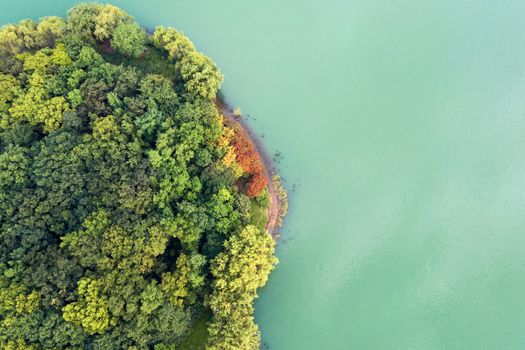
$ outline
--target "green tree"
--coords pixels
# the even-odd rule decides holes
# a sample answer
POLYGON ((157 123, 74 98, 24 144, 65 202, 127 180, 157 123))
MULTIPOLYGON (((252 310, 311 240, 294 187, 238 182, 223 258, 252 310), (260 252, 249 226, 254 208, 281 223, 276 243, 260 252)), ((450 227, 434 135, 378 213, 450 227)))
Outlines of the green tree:
POLYGON ((167 272, 162 275, 162 289, 166 294, 172 304, 181 307, 186 306, 190 306, 196 303, 200 293, 201 293, 205 282, 205 278, 202 272, 203 267, 206 261, 204 256, 195 253, 191 255, 183 253, 177 258, 176 268, 175 272, 167 272))
POLYGON ((111 38, 114 33, 116 28, 123 23, 127 23, 132 21, 132 17, 128 14, 119 8, 109 4, 104 4, 99 7, 99 12, 95 18, 95 29, 93 33, 96 39, 100 41, 111 38))
POLYGON ((79 297, 78 300, 67 305, 63 309, 63 314, 64 320, 69 321, 82 326, 88 334, 100 333, 109 327, 110 320, 110 316, 108 312, 108 301, 100 292, 101 284, 99 281, 86 278, 79 280, 77 292, 79 297))
POLYGON ((54 97, 50 99, 43 102, 38 111, 35 117, 36 122, 43 123, 43 130, 46 132, 50 132, 57 129, 60 125, 62 121, 62 117, 64 113, 70 109, 69 105, 64 97, 60 96, 61 97, 54 97))
POLYGON ((95 32, 95 19, 100 12, 102 7, 102 5, 94 3, 88 4, 82 3, 75 6, 68 11, 67 16, 67 30, 71 32, 78 37, 83 41, 91 42, 94 40, 93 35, 94 30, 95 32))
POLYGON ((194 51, 182 57, 182 59, 176 63, 176 66, 180 72, 184 81, 184 85, 187 92, 194 96, 198 96, 209 99, 214 99, 223 81, 223 76, 211 59, 204 55, 194 51))
POLYGON ((196 51, 192 42, 182 33, 172 28, 161 27, 157 27, 154 32, 151 38, 154 45, 158 48, 163 49, 167 51, 170 59, 175 60, 179 60, 190 52, 196 51))
POLYGON ((55 43, 55 41, 65 33, 66 22, 62 18, 53 16, 49 16, 41 19, 37 26, 37 30, 39 34, 40 47, 52 47, 55 43))
POLYGON ((0 73, 0 113, 6 113, 9 109, 12 103, 22 92, 21 88, 21 84, 16 78, 11 75, 5 74, 0 73))
POLYGON ((67 24, 67 29, 82 39, 89 42, 106 40, 111 38, 113 32, 119 24, 132 21, 132 17, 120 9, 112 5, 106 4, 88 3, 90 4, 82 3, 77 5, 68 11, 67 24))
POLYGON ((248 226, 238 234, 233 236, 225 242, 225 250, 212 261, 211 269, 214 279, 212 284, 213 290, 210 300, 210 307, 213 312, 213 316, 208 328, 210 336, 208 349, 260 349, 260 337, 258 329, 253 320, 253 301, 257 296, 257 289, 263 286, 266 282, 269 274, 278 260, 274 256, 274 242, 268 234, 259 230, 254 226, 248 226))
POLYGON ((3 26, 0 30, 0 54, 5 55, 12 55, 17 54, 21 52, 25 49, 25 45, 23 37, 18 33, 18 27, 15 25, 10 24, 10 25, 3 26))
POLYGON ((133 22, 134 23, 122 23, 117 26, 113 32, 113 36, 111 40, 111 44, 116 50, 124 55, 134 57, 139 57, 145 49, 145 45, 147 40, 147 35, 145 31, 138 24, 133 22))

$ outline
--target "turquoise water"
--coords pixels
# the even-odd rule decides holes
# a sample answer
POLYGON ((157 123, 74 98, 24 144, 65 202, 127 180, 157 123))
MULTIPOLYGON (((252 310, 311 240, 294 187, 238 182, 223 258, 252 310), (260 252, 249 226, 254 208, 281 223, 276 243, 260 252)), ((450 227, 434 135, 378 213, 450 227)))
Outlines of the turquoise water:
MULTIPOLYGON (((337 0, 319 1, 136 1, 114 1, 147 25, 173 25, 182 30, 220 66, 226 77, 223 91, 229 101, 250 115, 249 124, 261 135, 270 153, 282 151, 281 170, 291 192, 290 213, 278 247, 279 265, 256 305, 256 316, 266 345, 272 350, 317 349, 524 349, 525 341, 525 1, 436 1, 337 0)), ((74 1, 30 1, 0 0, 0 23, 64 12, 74 1)))

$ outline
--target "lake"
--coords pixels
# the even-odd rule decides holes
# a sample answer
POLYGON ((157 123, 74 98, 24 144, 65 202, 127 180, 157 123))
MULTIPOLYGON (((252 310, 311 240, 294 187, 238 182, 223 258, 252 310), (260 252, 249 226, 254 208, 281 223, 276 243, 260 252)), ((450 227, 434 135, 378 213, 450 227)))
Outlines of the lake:
MULTIPOLYGON (((350 349, 519 349, 525 347, 525 4, 524 0, 483 1, 455 0, 426 1, 346 0, 262 1, 141 1, 112 1, 133 15, 145 26, 171 25, 185 32, 203 52, 212 57, 226 75, 222 91, 231 105, 240 106, 272 155, 279 151, 278 165, 290 192, 290 210, 277 251, 280 262, 256 304, 256 318, 262 330, 264 345, 271 350, 350 349)), ((38 1, 0 0, 0 23, 50 15, 63 15, 76 1, 42 0, 38 1)))

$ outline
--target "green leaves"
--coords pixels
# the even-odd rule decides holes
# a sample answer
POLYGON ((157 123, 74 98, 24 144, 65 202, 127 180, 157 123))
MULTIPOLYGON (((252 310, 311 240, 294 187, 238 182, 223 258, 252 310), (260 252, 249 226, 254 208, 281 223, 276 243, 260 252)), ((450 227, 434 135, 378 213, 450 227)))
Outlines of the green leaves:
POLYGON ((21 88, 21 84, 16 78, 11 75, 5 74, 0 73, 0 113, 2 114, 7 113, 12 103, 15 99, 17 97, 22 93, 21 88))
POLYGON ((225 250, 212 261, 211 270, 214 277, 212 284, 213 290, 210 300, 210 307, 213 312, 213 316, 208 329, 210 334, 209 343, 209 349, 259 349, 260 337, 258 329, 253 320, 253 301, 257 297, 256 290, 264 285, 277 260, 274 256, 274 240, 266 233, 261 231, 254 226, 248 226, 239 233, 231 237, 225 243, 225 250))
POLYGON ((205 280, 202 269, 206 261, 204 256, 196 253, 189 255, 183 252, 177 259, 175 272, 168 272, 163 274, 161 286, 162 290, 169 299, 171 303, 179 307, 190 306, 194 305, 197 301, 199 296, 203 289, 205 280))
POLYGON ((167 115, 173 113, 177 110, 179 99, 175 91, 174 92, 172 81, 161 75, 149 74, 141 81, 140 88, 141 96, 151 109, 151 102, 162 112, 167 115))
POLYGON ((120 9, 112 5, 92 3, 88 4, 82 3, 77 5, 68 11, 67 24, 67 29, 83 40, 89 42, 96 40, 101 41, 109 39, 117 26, 122 23, 128 23, 132 21, 132 17, 120 9))
POLYGON ((176 66, 181 73, 186 91, 192 96, 199 96, 210 100, 215 99, 217 93, 223 80, 223 77, 219 70, 210 58, 200 53, 194 51, 189 53, 176 63, 176 66))
POLYGON ((96 50, 91 47, 87 46, 83 46, 80 51, 78 58, 75 63, 75 65, 81 68, 90 68, 95 67, 103 63, 104 61, 101 55, 96 52, 96 50))
POLYGON ((15 146, 0 155, 0 188, 15 188, 27 184, 29 180, 28 174, 29 164, 29 158, 25 149, 20 147, 15 146))
POLYGON ((62 308, 64 320, 80 325, 85 329, 88 334, 100 333, 109 327, 110 317, 108 311, 108 301, 100 292, 101 285, 100 281, 95 280, 88 278, 83 278, 78 283, 78 287, 77 291, 78 295, 78 300, 62 308))
POLYGON ((147 285, 147 286, 143 291, 140 296, 141 300, 141 312, 148 315, 152 313, 156 309, 163 304, 164 300, 164 295, 160 289, 157 285, 156 281, 154 281, 147 285))
POLYGON ((147 35, 145 31, 138 24, 133 22, 134 23, 122 23, 118 25, 115 29, 113 33, 113 37, 111 40, 111 44, 117 51, 126 56, 139 57, 144 50, 147 39, 147 35))
POLYGON ((201 53, 197 52, 191 41, 180 32, 172 28, 157 27, 151 38, 154 45, 158 48, 164 49, 167 52, 170 59, 176 62, 176 68, 180 73, 184 82, 184 86, 188 94, 189 99, 198 97, 214 100, 224 78, 212 60, 201 53))
POLYGON ((54 97, 50 99, 43 102, 35 116, 35 121, 43 124, 43 130, 46 132, 50 132, 57 129, 60 125, 62 121, 62 117, 64 113, 70 109, 69 105, 64 97, 60 96, 61 97, 54 97))
POLYGON ((169 58, 176 61, 187 55, 187 53, 195 50, 193 43, 182 33, 172 28, 160 27, 156 28, 151 38, 154 45, 158 48, 166 50, 168 52, 169 58))
POLYGON ((57 38, 64 34, 65 27, 65 23, 63 19, 56 17, 43 17, 38 24, 31 20, 23 20, 17 25, 6 25, 0 29, 0 54, 5 55, 15 55, 24 51, 29 50, 52 46, 57 38))
POLYGON ((9 111, 11 118, 7 117, 2 119, 0 127, 7 128, 10 124, 16 120, 21 121, 26 121, 33 125, 40 124, 44 132, 48 133, 58 128, 62 121, 62 114, 71 108, 65 98, 61 96, 48 98, 45 87, 45 82, 49 77, 48 70, 54 67, 61 67, 70 65, 72 61, 65 51, 64 46, 59 44, 53 49, 41 50, 34 54, 25 53, 18 56, 24 63, 24 70, 31 74, 27 90, 23 91, 20 87, 20 83, 15 83, 7 76, 0 77, 0 84, 10 87, 10 92, 0 96, 0 109, 2 106, 2 100, 4 108, 8 106, 8 102, 12 101, 9 111))

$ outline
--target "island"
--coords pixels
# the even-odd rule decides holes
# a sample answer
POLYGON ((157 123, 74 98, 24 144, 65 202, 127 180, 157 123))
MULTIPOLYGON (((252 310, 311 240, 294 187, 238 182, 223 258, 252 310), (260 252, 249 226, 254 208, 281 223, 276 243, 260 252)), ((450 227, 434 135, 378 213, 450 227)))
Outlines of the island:
POLYGON ((67 18, 49 17, 2 26, 0 35, 0 349, 152 349, 156 350, 191 349, 260 349, 260 333, 253 316, 257 290, 265 284, 277 261, 274 253, 277 230, 287 209, 286 193, 257 137, 251 132, 237 109, 233 110, 217 95, 224 77, 211 59, 198 51, 185 34, 172 28, 158 27, 149 33, 124 11, 112 5, 92 3, 77 5, 68 11, 67 18))

